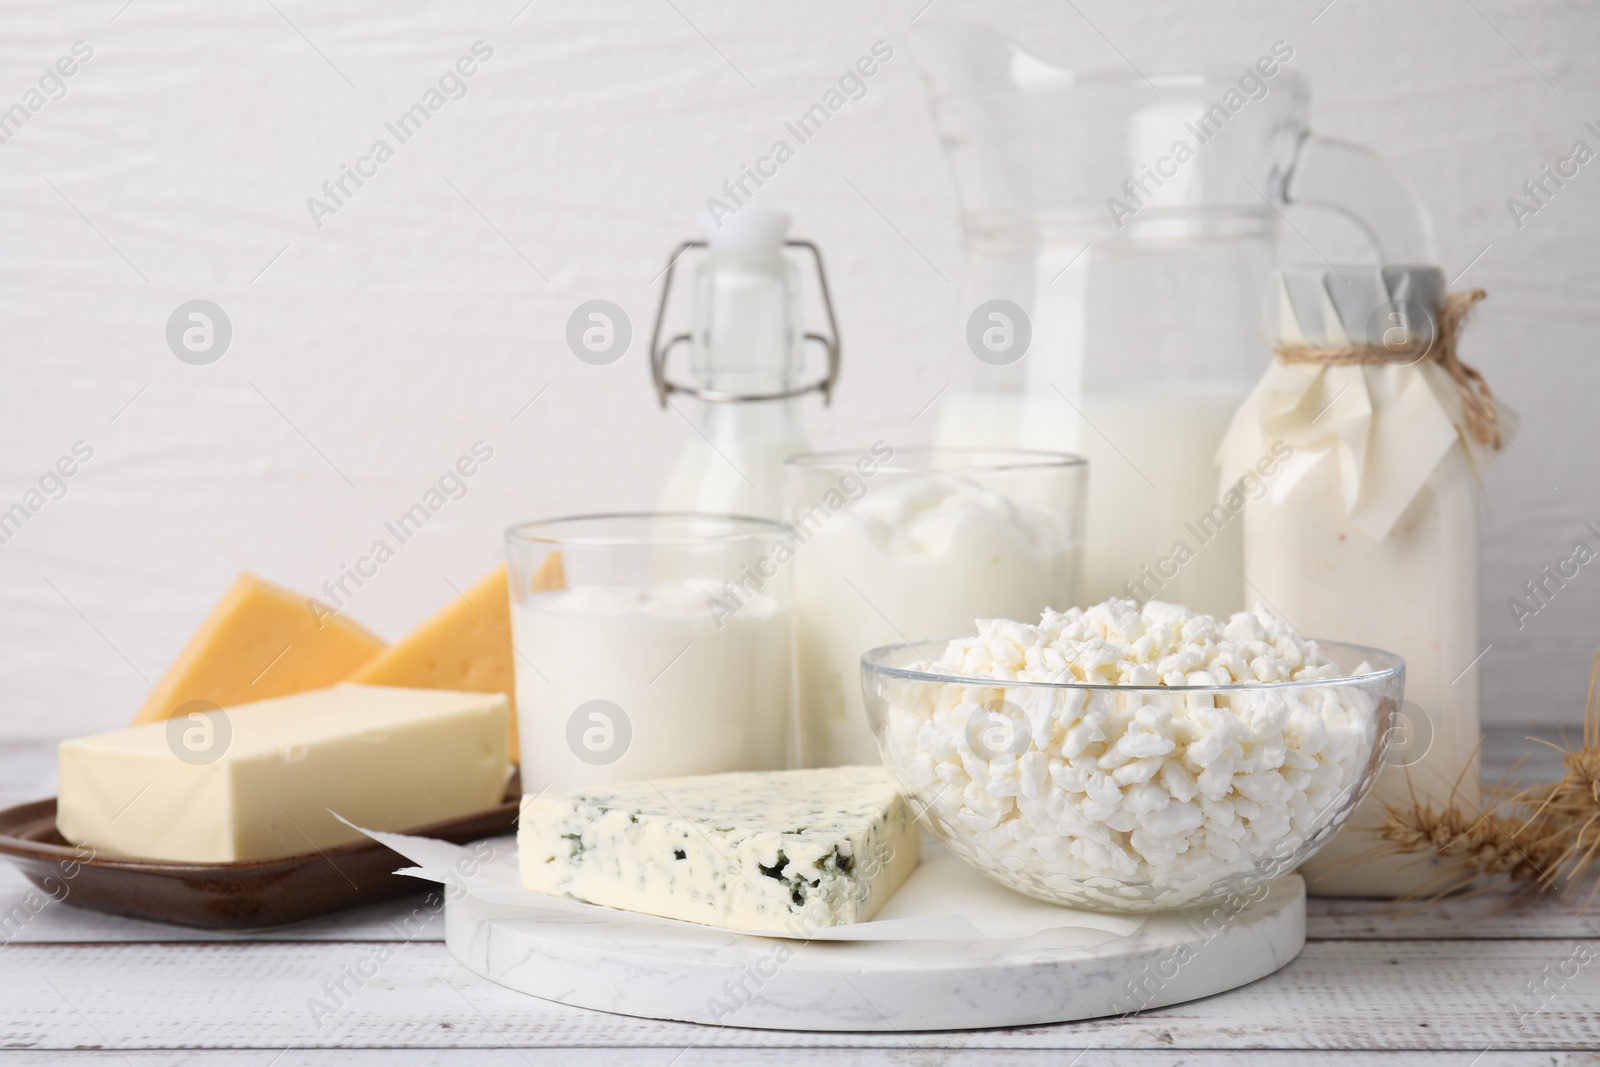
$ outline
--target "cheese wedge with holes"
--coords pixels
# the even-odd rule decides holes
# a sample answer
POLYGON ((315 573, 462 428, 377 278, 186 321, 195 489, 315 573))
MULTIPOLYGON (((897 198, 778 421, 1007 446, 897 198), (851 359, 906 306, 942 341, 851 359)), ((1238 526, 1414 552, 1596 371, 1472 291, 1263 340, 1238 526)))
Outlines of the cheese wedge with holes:
POLYGON ((334 685, 383 650, 383 641, 330 609, 245 573, 236 580, 147 698, 133 720, 134 725, 164 720, 193 700, 224 707, 334 685))
POLYGON ((492 808, 501 804, 510 770, 507 748, 507 707, 504 695, 349 685, 341 685, 62 742, 58 751, 60 785, 56 826, 65 840, 106 853, 177 862, 210 863, 258 860, 311 852, 362 839, 329 811, 369 829, 405 831, 492 808))
MULTIPOLYGON (((503 564, 466 591, 461 597, 351 674, 348 681, 364 684, 504 693, 511 709, 509 750, 515 763, 519 751, 515 710, 514 652, 512 648, 507 569, 503 564)), ((566 587, 560 555, 552 552, 531 581, 536 592, 566 587)))

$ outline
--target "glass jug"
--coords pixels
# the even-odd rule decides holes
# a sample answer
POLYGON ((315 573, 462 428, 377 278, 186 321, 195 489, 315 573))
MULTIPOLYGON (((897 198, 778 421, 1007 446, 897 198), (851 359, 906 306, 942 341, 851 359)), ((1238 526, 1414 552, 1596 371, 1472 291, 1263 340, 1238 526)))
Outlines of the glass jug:
POLYGON ((1090 459, 1083 603, 1113 596, 1174 601, 1212 614, 1236 611, 1245 605, 1239 511, 1218 498, 1215 454, 1233 412, 1267 365, 1269 353, 1261 325, 1260 293, 1278 258, 1278 234, 1290 204, 1330 208, 1354 223, 1381 260, 1432 261, 1432 233, 1412 191, 1369 150, 1309 134, 1307 84, 1292 68, 1294 49, 1282 41, 1236 69, 1074 71, 1054 66, 983 24, 950 22, 914 28, 912 45, 929 84, 933 115, 953 170, 962 206, 966 264, 952 386, 940 405, 940 446, 1032 448, 1074 452, 1090 459))

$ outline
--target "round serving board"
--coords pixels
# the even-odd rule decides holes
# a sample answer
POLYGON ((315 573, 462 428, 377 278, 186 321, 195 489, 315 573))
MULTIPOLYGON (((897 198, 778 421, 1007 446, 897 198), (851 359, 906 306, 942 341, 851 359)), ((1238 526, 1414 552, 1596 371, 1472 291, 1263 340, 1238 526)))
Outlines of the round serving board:
POLYGON ((1287 875, 1270 882, 1258 901, 1152 916, 1132 935, 1084 947, 1081 931, 1048 931, 1023 939, 977 941, 794 941, 637 922, 624 915, 528 918, 528 910, 464 895, 446 903, 446 943, 451 954, 470 970, 503 986, 554 1002, 640 1017, 755 1028, 840 1031, 944 1030, 1042 1024, 1107 1016, 1189 1001, 1237 987, 1281 969, 1298 955, 1305 941, 1305 889, 1299 875, 1287 875))

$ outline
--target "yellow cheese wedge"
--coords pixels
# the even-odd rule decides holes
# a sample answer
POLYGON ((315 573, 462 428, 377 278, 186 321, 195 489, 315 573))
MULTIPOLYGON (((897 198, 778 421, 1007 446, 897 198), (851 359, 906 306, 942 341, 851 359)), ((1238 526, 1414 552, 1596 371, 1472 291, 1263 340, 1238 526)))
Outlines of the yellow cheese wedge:
POLYGON ((238 578, 152 691, 133 720, 134 725, 165 720, 190 701, 202 700, 224 707, 326 687, 336 683, 384 649, 380 639, 330 609, 245 573, 238 578))
MULTIPOLYGON (((503 564, 466 591, 461 597, 351 674, 347 680, 358 684, 505 694, 511 707, 509 751, 514 762, 519 754, 515 709, 514 659, 510 619, 507 569, 503 564)), ((565 578, 560 553, 549 555, 531 582, 535 591, 565 588, 565 578)))

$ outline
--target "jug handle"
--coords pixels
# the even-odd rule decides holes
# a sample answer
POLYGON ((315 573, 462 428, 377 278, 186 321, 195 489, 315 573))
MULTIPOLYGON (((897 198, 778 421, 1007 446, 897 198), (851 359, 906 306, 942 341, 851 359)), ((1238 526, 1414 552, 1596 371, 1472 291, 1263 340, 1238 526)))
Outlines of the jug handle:
POLYGON ((1383 156, 1361 144, 1310 134, 1303 135, 1279 189, 1284 205, 1316 206, 1333 210, 1356 225, 1372 245, 1380 263, 1434 263, 1437 255, 1431 219, 1413 188, 1383 156))

